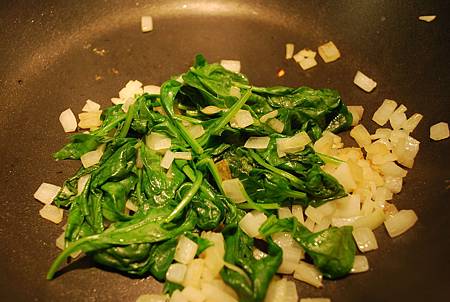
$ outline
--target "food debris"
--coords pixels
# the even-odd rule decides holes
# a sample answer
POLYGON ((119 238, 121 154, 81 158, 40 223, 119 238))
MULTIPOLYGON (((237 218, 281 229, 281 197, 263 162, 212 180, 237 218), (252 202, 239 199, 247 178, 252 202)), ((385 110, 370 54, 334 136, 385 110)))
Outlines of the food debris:
POLYGON ((100 75, 96 74, 95 76, 95 80, 98 81, 103 80, 104 77, 100 75))
POLYGON ((279 69, 278 73, 277 71, 277 76, 279 77, 283 77, 285 74, 285 70, 283 69, 279 69))
POLYGON ((119 70, 115 68, 112 68, 110 69, 111 73, 112 73, 116 75, 117 75, 119 74, 119 70))
POLYGON ((104 49, 93 48, 92 51, 96 54, 100 56, 105 56, 107 52, 107 51, 108 50, 104 49))
POLYGON ((419 16, 419 20, 426 22, 431 22, 435 20, 437 16, 435 15, 426 15, 422 16, 419 16))

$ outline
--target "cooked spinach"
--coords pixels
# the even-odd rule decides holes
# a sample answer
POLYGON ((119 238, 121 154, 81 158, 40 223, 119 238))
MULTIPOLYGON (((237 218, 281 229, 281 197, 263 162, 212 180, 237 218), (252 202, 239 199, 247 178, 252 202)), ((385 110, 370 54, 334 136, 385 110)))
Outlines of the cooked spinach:
MULTIPOLYGON (((326 130, 337 132, 348 128, 352 122, 350 114, 336 91, 327 89, 276 87, 265 88, 252 86, 244 75, 229 71, 218 64, 208 64, 203 56, 198 55, 193 66, 176 80, 172 79, 163 83, 160 95, 140 94, 124 113, 120 104, 104 110, 101 117, 103 125, 87 134, 74 134, 67 145, 53 155, 57 159, 76 159, 104 144, 104 153, 99 163, 88 168, 82 168, 72 177, 67 180, 53 203, 69 210, 65 235, 66 247, 50 267, 47 278, 52 279, 60 266, 73 252, 82 251, 100 265, 129 274, 141 276, 150 275, 161 281, 165 280, 166 273, 173 260, 179 236, 183 234, 198 244, 197 256, 213 243, 199 236, 204 229, 223 233, 225 240, 225 260, 227 264, 220 273, 224 281, 236 291, 241 301, 255 302, 264 300, 268 287, 282 260, 282 251, 269 236, 278 231, 290 231, 327 278, 338 278, 348 273, 353 263, 355 248, 351 235, 351 227, 331 228, 318 233, 311 233, 294 219, 277 219, 272 215, 274 210, 282 206, 297 204, 315 207, 346 195, 343 187, 331 176, 322 170, 323 157, 308 146, 302 151, 279 158, 275 139, 291 136, 300 131, 306 131, 314 142, 326 130), (266 237, 268 256, 259 260, 254 259, 252 252, 255 242, 240 229, 238 223, 248 210, 259 210, 270 216, 260 232, 266 237), (175 159, 169 170, 161 168, 162 152, 149 149, 144 138, 151 133, 163 134, 171 139, 171 152, 187 151, 192 153, 192 160, 175 159), (216 164, 223 160, 231 172, 229 177, 240 178, 248 201, 237 205, 226 196, 221 174, 216 164), (241 109, 249 111, 254 120, 254 124, 244 128, 232 128, 229 123, 241 109), (285 125, 283 133, 278 133, 260 120, 261 116, 278 109, 278 117, 285 125), (269 146, 263 150, 246 149, 241 145, 250 136, 269 136, 269 146), (204 134, 197 138, 193 137, 186 123, 203 126, 204 134), (213 115, 203 114, 201 109, 209 105, 220 107, 222 111, 213 115), (78 180, 86 175, 90 177, 79 193, 78 180), (136 207, 131 211, 126 208, 130 201, 136 207), (163 113, 154 107, 163 107, 163 113)), ((170 293, 183 286, 166 281, 165 292, 170 293)))

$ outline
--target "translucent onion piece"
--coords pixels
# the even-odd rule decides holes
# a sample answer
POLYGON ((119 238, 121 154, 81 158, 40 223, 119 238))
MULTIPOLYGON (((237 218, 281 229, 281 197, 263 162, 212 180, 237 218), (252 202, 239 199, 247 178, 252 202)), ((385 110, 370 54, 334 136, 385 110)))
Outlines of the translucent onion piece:
POLYGON ((253 238, 258 237, 260 236, 259 231, 260 226, 267 220, 267 216, 263 213, 255 215, 253 212, 248 212, 239 222, 239 227, 249 236, 253 238))
POLYGON ((191 160, 192 160, 193 156, 192 158, 192 153, 188 151, 183 151, 185 152, 175 152, 173 153, 174 159, 191 160))
POLYGON ((335 171, 331 173, 333 177, 335 177, 342 185, 346 191, 347 192, 351 192, 357 188, 357 185, 354 179, 349 166, 347 163, 341 163, 335 171))
POLYGON ((65 132, 72 132, 76 130, 77 128, 77 123, 76 118, 74 114, 70 108, 62 112, 59 117, 59 120, 65 132))
POLYGON ((218 113, 222 111, 223 111, 223 109, 216 106, 207 106, 203 108, 202 107, 201 112, 207 115, 213 115, 218 113))
POLYGON ((55 206, 50 204, 46 204, 39 212, 40 216, 45 219, 50 221, 56 224, 58 224, 62 221, 63 217, 63 209, 58 208, 55 206))
POLYGON ((151 149, 156 151, 161 150, 167 149, 171 147, 171 139, 168 137, 162 134, 154 132, 153 132, 146 136, 146 145, 151 149))
POLYGON ((153 30, 153 20, 151 16, 142 16, 141 19, 141 31, 145 33, 145 32, 149 32, 153 30))
POLYGON ((193 260, 196 254, 198 247, 197 243, 196 243, 190 239, 183 235, 178 238, 178 243, 175 250, 174 260, 184 264, 188 264, 189 262, 193 260))
POLYGON ((245 148, 254 149, 266 149, 270 141, 270 137, 249 137, 247 141, 245 142, 244 146, 245 148))
POLYGON ((83 112, 94 112, 99 111, 101 107, 100 104, 97 103, 92 101, 93 100, 88 99, 87 101, 86 99, 86 103, 82 109, 83 112))
POLYGON ((221 60, 220 65, 221 65, 226 69, 232 72, 239 73, 241 68, 241 66, 240 61, 236 60, 221 60))
POLYGON ((361 252, 367 252, 373 250, 378 249, 378 246, 376 238, 373 232, 370 228, 364 227, 362 228, 355 228, 352 233, 356 243, 358 247, 361 252))
POLYGON ((304 221, 303 211, 302 206, 298 205, 293 205, 292 208, 292 215, 301 223, 305 222, 304 221))
POLYGON ((162 168, 169 169, 172 164, 173 160, 175 159, 175 157, 174 153, 169 150, 167 150, 164 155, 162 159, 161 160, 160 165, 162 168))
MULTIPOLYGON (((97 111, 85 112, 78 114, 79 119, 80 121, 78 124, 79 127, 83 129, 95 128, 101 126, 102 122, 100 118, 102 113, 101 109, 97 111)), ((124 103, 124 105, 122 107, 126 105, 124 103)))
POLYGON ((143 87, 143 92, 152 95, 160 95, 160 86, 154 85, 147 85, 143 87))
POLYGON ((293 57, 294 51, 294 44, 290 43, 287 43, 286 46, 286 53, 285 58, 287 59, 291 59, 293 57))
POLYGON ((136 301, 137 302, 167 302, 167 296, 163 295, 149 294, 146 294, 139 296, 136 301))
POLYGON ((192 137, 192 138, 196 139, 202 136, 205 132, 205 131, 202 125, 193 125, 187 129, 190 134, 192 137))
POLYGON ((402 234, 408 230, 417 222, 418 218, 416 214, 413 210, 400 210, 398 213, 388 218, 384 223, 387 231, 390 237, 394 237, 398 236, 402 234))
POLYGON ((423 115, 416 113, 415 113, 404 122, 401 126, 402 129, 409 133, 413 132, 413 131, 417 126, 423 118, 423 115))
POLYGON ((425 15, 423 16, 419 16, 418 19, 422 21, 429 22, 431 22, 435 20, 437 16, 435 15, 425 15))
POLYGON ((365 227, 369 228, 373 230, 380 226, 384 222, 385 218, 385 215, 383 211, 379 208, 374 208, 376 209, 372 212, 364 216, 358 218, 353 222, 351 224, 355 229, 365 227))
POLYGON ((371 92, 377 85, 377 83, 375 81, 368 77, 366 75, 359 71, 358 70, 354 78, 354 84, 355 84, 363 90, 367 92, 371 92))
POLYGON ((125 103, 126 100, 130 98, 134 98, 136 96, 134 95, 139 95, 143 93, 142 84, 142 83, 136 80, 134 81, 129 81, 124 88, 122 88, 119 92, 119 98, 125 103))
POLYGON ((319 54, 326 64, 327 63, 332 62, 337 60, 340 56, 340 52, 332 41, 329 42, 324 44, 318 47, 318 50, 319 54))
POLYGON ((261 122, 263 123, 267 122, 270 119, 277 117, 278 113, 278 110, 274 110, 262 116, 260 119, 261 122))
POLYGON ((448 123, 444 122, 440 122, 430 127, 430 138, 436 141, 445 139, 449 137, 449 130, 448 123))
POLYGON ((372 120, 381 126, 384 126, 387 122, 392 113, 394 112, 397 106, 397 103, 393 100, 385 99, 380 107, 377 109, 372 118, 372 120))
POLYGON ((191 286, 186 286, 182 291, 183 296, 186 297, 189 302, 203 302, 206 298, 206 297, 202 292, 202 291, 196 288, 191 286))
POLYGON ((369 133, 365 127, 362 125, 360 124, 356 126, 350 131, 350 136, 353 137, 360 147, 365 147, 371 144, 371 137, 369 133))
POLYGON ((222 233, 208 232, 202 232, 201 237, 211 241, 214 245, 206 249, 201 255, 205 261, 205 265, 208 269, 204 271, 209 271, 213 277, 217 276, 222 268, 224 264, 223 258, 225 254, 224 239, 222 233))
POLYGON ((90 174, 86 174, 88 175, 84 175, 79 178, 77 184, 77 197, 79 194, 80 196, 83 191, 90 177, 90 174))
POLYGON ((345 197, 335 200, 336 210, 332 217, 336 217, 347 218, 360 215, 360 206, 361 202, 360 197, 358 194, 352 194, 345 197))
POLYGON ((303 70, 306 70, 311 68, 317 65, 317 61, 313 58, 305 58, 298 62, 300 66, 303 70))
POLYGON ((353 266, 350 272, 351 273, 358 273, 367 272, 369 269, 369 265, 367 257, 366 257, 362 255, 356 255, 355 257, 353 266))
POLYGON ((234 128, 245 128, 253 124, 254 123, 253 118, 250 112, 246 110, 239 110, 236 114, 230 121, 230 126, 234 128))
POLYGON ((189 262, 183 283, 183 286, 192 286, 198 288, 200 287, 201 278, 203 271, 205 268, 205 260, 203 259, 196 258, 189 262))
POLYGON ((187 266, 184 264, 178 263, 174 263, 170 265, 166 274, 166 279, 171 282, 179 284, 182 284, 183 281, 187 270, 187 266))
POLYGON ((400 129, 400 128, 406 121, 407 120, 406 115, 405 113, 407 109, 404 105, 401 105, 390 115, 389 120, 391 126, 394 130, 396 129, 400 129))
POLYGON ((301 262, 295 265, 294 273, 293 277, 298 280, 305 282, 318 288, 319 288, 323 287, 322 280, 323 279, 322 275, 318 269, 314 266, 305 262, 301 261, 299 261, 301 262))
POLYGON ((44 204, 51 204, 53 200, 58 194, 61 189, 61 187, 52 184, 46 183, 42 183, 36 191, 33 196, 36 199, 44 204))
POLYGON ((282 153, 295 153, 303 150, 311 141, 307 133, 302 131, 302 132, 298 133, 291 137, 287 138, 280 138, 276 139, 277 147, 277 152, 282 153))
MULTIPOLYGON (((352 126, 354 126, 358 124, 362 118, 364 110, 365 109, 361 106, 347 106, 348 109, 352 115, 353 119, 352 124, 352 126)), ((320 51, 319 52, 320 54, 320 51)))
POLYGON ((278 133, 282 133, 284 129, 285 124, 281 121, 275 118, 271 118, 273 119, 268 120, 267 124, 275 131, 278 133))
POLYGON ((239 98, 237 99, 241 98, 241 93, 239 88, 234 86, 233 85, 230 89, 229 93, 231 97, 232 96, 239 98))
POLYGON ((289 218, 293 216, 290 209, 287 207, 282 207, 278 209, 278 217, 281 219, 285 218, 289 218))
POLYGON ((205 282, 201 284, 201 290, 207 299, 208 302, 238 302, 238 300, 217 286, 216 286, 209 282, 207 283, 205 282))
POLYGON ((224 190, 225 196, 229 197, 233 202, 237 203, 241 203, 246 201, 246 198, 243 193, 244 189, 243 185, 239 179, 238 178, 234 178, 232 179, 225 180, 222 182, 222 186, 224 190))
POLYGON ((84 168, 87 168, 91 166, 95 165, 99 163, 101 158, 103 155, 103 151, 104 147, 102 146, 98 148, 97 149, 86 153, 81 156, 80 159, 82 163, 84 168))
POLYGON ((187 298, 182 294, 180 290, 176 289, 172 294, 172 296, 170 298, 169 302, 189 302, 187 298))

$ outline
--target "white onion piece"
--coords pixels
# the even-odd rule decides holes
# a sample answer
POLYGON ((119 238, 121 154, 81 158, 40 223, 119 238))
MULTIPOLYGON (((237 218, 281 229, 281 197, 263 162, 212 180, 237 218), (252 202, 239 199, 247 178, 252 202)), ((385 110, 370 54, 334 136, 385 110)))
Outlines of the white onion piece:
POLYGON ((361 72, 359 71, 358 70, 354 78, 354 84, 355 84, 363 90, 367 92, 371 92, 377 85, 377 83, 373 80, 361 72))
POLYGON ((238 302, 238 300, 217 286, 216 286, 209 282, 208 283, 204 282, 201 285, 201 290, 202 292, 205 296, 208 302, 238 302))
POLYGON ((286 51, 285 58, 287 59, 291 59, 293 57, 294 51, 294 44, 290 43, 287 43, 286 46, 286 51))
POLYGON ((365 127, 362 125, 360 124, 356 126, 350 131, 350 136, 354 138, 357 143, 360 147, 365 147, 371 144, 371 137, 369 133, 365 127))
POLYGON ((200 283, 202 274, 204 269, 205 269, 205 261, 204 259, 196 258, 189 262, 183 283, 183 286, 192 286, 198 288, 200 287, 200 283))
POLYGON ((134 212, 137 212, 138 210, 138 206, 133 203, 132 201, 128 200, 127 199, 125 206, 128 210, 130 210, 134 212))
POLYGON ((376 209, 372 212, 364 216, 358 218, 353 222, 350 224, 355 228, 360 228, 365 227, 369 228, 373 230, 380 226, 384 222, 385 218, 385 215, 383 211, 379 208, 374 208, 376 209))
POLYGON ((173 160, 174 162, 175 157, 174 153, 169 150, 167 150, 164 155, 162 159, 161 158, 160 166, 165 169, 169 169, 172 164, 173 160))
POLYGON ((315 59, 311 57, 312 58, 307 58, 303 59, 300 61, 298 63, 303 70, 306 70, 311 68, 317 65, 318 64, 316 60, 315 59))
POLYGON ((289 138, 280 138, 276 139, 277 147, 277 152, 282 153, 295 153, 304 150, 305 146, 309 144, 311 140, 306 132, 302 131, 289 138))
POLYGON ((80 159, 85 169, 86 168, 95 165, 99 163, 101 158, 103 155, 104 145, 99 146, 97 149, 86 153, 81 156, 80 159))
POLYGON ((122 88, 119 92, 119 98, 123 100, 123 104, 129 98, 135 98, 135 95, 139 95, 143 93, 142 84, 142 83, 136 80, 132 81, 130 81, 126 84, 124 88, 122 88))
MULTIPOLYGON (((95 128, 100 126, 102 123, 101 119, 100 119, 102 112, 101 110, 97 111, 85 112, 78 114, 79 120, 78 126, 83 129, 95 128)), ((124 104, 122 107, 125 106, 124 104)))
POLYGON ((239 99, 241 98, 241 93, 239 88, 234 86, 232 86, 231 88, 230 86, 230 90, 229 92, 230 96, 233 96, 239 99))
POLYGON ((298 280, 305 282, 318 288, 323 287, 322 280, 323 279, 322 275, 318 269, 314 266, 305 262, 301 261, 299 261, 301 262, 295 265, 294 273, 293 277, 298 280))
POLYGON ((246 197, 244 196, 243 191, 245 190, 243 185, 239 179, 237 178, 232 178, 234 179, 223 180, 222 185, 225 195, 226 196, 231 199, 234 203, 241 203, 246 201, 246 197))
POLYGON ((202 292, 202 291, 196 288, 191 286, 186 286, 182 291, 183 296, 186 297, 189 302, 203 302, 206 298, 206 297, 202 292))
POLYGON ((400 128, 406 121, 407 120, 406 115, 405 113, 407 109, 404 105, 401 105, 390 115, 389 120, 391 126, 394 130, 396 129, 400 129, 400 128))
POLYGON ((435 20, 437 16, 435 15, 425 15, 423 16, 419 16, 418 19, 422 21, 429 22, 431 22, 435 20))
POLYGON ((239 227, 249 236, 253 238, 258 237, 259 237, 259 229, 262 224, 267 220, 267 216, 263 213, 259 213, 255 215, 254 212, 248 212, 239 222, 239 227))
POLYGON ((193 156, 192 158, 192 153, 188 151, 183 151, 185 152, 175 152, 173 153, 174 159, 188 160, 192 160, 193 156))
POLYGON ((261 115, 260 121, 263 123, 267 122, 270 119, 274 118, 278 116, 278 110, 274 110, 270 112, 262 116, 261 115))
POLYGON ((275 118, 271 118, 273 119, 268 120, 267 124, 275 131, 278 133, 282 133, 284 129, 285 124, 281 121, 275 118))
POLYGON ((399 138, 397 142, 393 147, 393 152, 397 157, 397 161, 402 165, 409 168, 413 168, 414 160, 419 150, 420 142, 415 139, 407 135, 399 138))
POLYGON ((401 126, 402 129, 409 133, 413 132, 413 131, 417 126, 423 118, 423 115, 416 113, 415 113, 404 122, 401 126))
POLYGON ((161 150, 167 149, 171 147, 171 139, 168 137, 162 134, 154 132, 153 132, 146 136, 146 145, 151 149, 156 151, 161 150))
POLYGON ((357 125, 360 121, 361 120, 363 115, 364 109, 362 106, 347 106, 347 107, 353 118, 352 125, 353 126, 357 125))
POLYGON ((255 247, 254 247, 252 252, 253 256, 256 260, 259 260, 264 258, 268 256, 269 255, 264 252, 255 247))
POLYGON ((83 112, 94 112, 99 111, 101 107, 100 104, 97 103, 92 101, 93 100, 88 99, 87 101, 86 99, 86 103, 82 109, 83 112))
POLYGON ((70 108, 62 112, 59 117, 59 120, 65 132, 72 132, 76 130, 77 128, 77 123, 76 118, 74 114, 70 108))
POLYGON ((63 217, 63 209, 58 208, 55 206, 50 204, 46 204, 39 212, 40 216, 45 219, 50 221, 56 224, 58 224, 62 221, 63 217))
POLYGON ((160 95, 160 93, 161 87, 156 85, 147 85, 143 87, 143 92, 152 95, 160 95))
POLYGON ((305 215, 310 219, 316 223, 320 223, 325 216, 324 216, 322 212, 318 210, 318 209, 311 206, 308 206, 305 211, 305 215))
POLYGON ((347 218, 339 217, 332 217, 331 221, 331 225, 337 227, 345 226, 349 225, 353 225, 355 221, 361 218, 361 216, 356 216, 352 217, 345 217, 347 218))
POLYGON ((90 176, 90 174, 87 174, 82 176, 78 179, 77 186, 77 197, 79 194, 80 196, 83 191, 86 185, 89 180, 90 176))
POLYGON ((179 263, 174 263, 170 265, 166 274, 166 279, 171 282, 177 283, 178 284, 182 284, 183 281, 187 270, 187 266, 185 264, 179 263))
POLYGON ((298 301, 301 302, 331 302, 331 299, 327 298, 302 298, 298 301))
POLYGON ((352 173, 348 164, 347 163, 343 163, 339 165, 335 171, 330 174, 337 179, 342 185, 346 191, 347 192, 351 192, 357 188, 357 185, 353 177, 352 173))
POLYGON ((247 141, 245 142, 244 146, 245 148, 254 149, 266 149, 270 141, 270 137, 249 137, 247 141))
POLYGON ((386 229, 391 238, 398 236, 402 234, 408 230, 417 222, 418 218, 416 214, 413 210, 400 210, 398 213, 389 218, 384 222, 386 229))
POLYGON ((230 121, 230 126, 234 128, 245 128, 253 124, 254 123, 253 118, 250 112, 246 110, 239 110, 235 115, 230 121))
POLYGON ((198 247, 197 243, 196 243, 190 239, 183 235, 178 238, 178 243, 175 250, 174 260, 184 264, 188 264, 189 262, 193 260, 196 254, 198 247))
POLYGON ((293 205, 292 208, 292 215, 301 223, 305 222, 304 221, 303 211, 302 206, 298 205, 293 205))
POLYGON ((137 298, 136 302, 167 302, 167 296, 163 295, 149 294, 143 294, 137 298))
POLYGON ((375 134, 372 134, 371 137, 372 140, 383 139, 389 139, 390 136, 392 131, 391 129, 383 128, 377 128, 375 134))
POLYGON ((369 265, 367 257, 366 257, 362 255, 355 255, 353 266, 350 272, 351 273, 358 273, 367 272, 369 269, 369 265))
POLYGON ((345 197, 338 199, 334 201, 336 205, 336 210, 332 217, 335 217, 348 218, 360 215, 360 206, 361 202, 360 197, 358 194, 352 194, 345 197))
POLYGON ((319 54, 326 64, 327 63, 332 62, 337 60, 340 56, 340 52, 332 41, 329 41, 329 42, 322 45, 318 47, 318 50, 319 54))
POLYGON ((308 217, 309 218, 306 218, 304 223, 303 224, 306 228, 312 232, 313 232, 315 224, 315 222, 308 217))
POLYGON ((111 97, 111 102, 115 105, 123 104, 125 103, 125 99, 124 99, 113 97, 112 99, 111 97))
POLYGON ((269 285, 269 286, 264 302, 281 302, 279 301, 288 302, 298 302, 298 295, 295 283, 284 278, 277 280, 273 279, 269 285))
POLYGON ((153 30, 153 20, 151 16, 142 16, 141 19, 141 31, 145 33, 145 32, 149 32, 153 30))
POLYGON ((402 184, 403 182, 402 177, 387 176, 384 178, 385 186, 385 187, 391 191, 391 192, 396 194, 400 192, 402 188, 402 184))
POLYGON ((207 232, 202 233, 202 238, 208 239, 214 243, 214 245, 206 249, 201 255, 205 262, 205 268, 202 276, 209 273, 213 279, 217 276, 224 265, 224 261, 223 258, 225 253, 223 237, 221 233, 207 232))
POLYGON ((307 59, 314 59, 316 56, 316 52, 312 50, 306 48, 299 51, 299 52, 294 55, 293 54, 293 59, 298 63, 307 59))
POLYGON ((397 106, 397 103, 393 100, 385 99, 380 107, 377 109, 372 118, 372 120, 378 124, 378 125, 383 126, 386 124, 389 119, 389 118, 395 110, 397 106))
POLYGON ((444 122, 440 122, 430 127, 430 137, 431 139, 436 141, 445 139, 449 137, 449 130, 448 123, 444 122))
POLYGON ((356 243, 358 247, 361 252, 367 252, 373 250, 378 249, 378 246, 376 238, 373 232, 370 228, 364 227, 360 228, 355 228, 352 233, 356 243))
POLYGON ((171 297, 170 298, 169 302, 189 302, 187 298, 182 294, 180 290, 179 291, 178 289, 173 292, 171 297))
POLYGON ((241 68, 241 64, 240 61, 236 60, 221 60, 220 65, 221 65, 226 69, 232 72, 239 73, 241 68))
POLYGON ((380 168, 383 175, 397 177, 404 177, 407 175, 407 171, 403 169, 397 165, 393 162, 387 162, 387 163, 380 165, 379 168, 380 168))
POLYGON ((278 209, 278 218, 281 219, 285 218, 289 218, 293 216, 290 209, 287 207, 282 207, 278 209))
POLYGON ((212 106, 207 106, 201 109, 200 111, 205 114, 208 115, 213 115, 218 113, 222 111, 223 111, 223 109, 216 106, 214 106, 210 105, 212 106))
POLYGON ((61 187, 52 184, 46 183, 42 183, 36 191, 33 196, 36 199, 44 204, 51 204, 53 200, 58 194, 61 189, 61 187))
POLYGON ((195 125, 188 127, 187 130, 192 137, 192 138, 196 139, 202 136, 205 132, 205 131, 202 125, 195 125))

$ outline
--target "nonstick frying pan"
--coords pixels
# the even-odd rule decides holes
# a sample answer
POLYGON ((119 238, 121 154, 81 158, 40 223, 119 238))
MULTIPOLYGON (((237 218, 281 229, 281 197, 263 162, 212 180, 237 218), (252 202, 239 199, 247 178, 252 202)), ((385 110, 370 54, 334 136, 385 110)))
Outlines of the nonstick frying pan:
POLYGON ((369 272, 334 281, 326 281, 324 290, 298 283, 299 296, 304 297, 331 297, 333 301, 441 301, 445 299, 450 279, 449 193, 449 141, 431 142, 428 136, 429 126, 449 119, 450 77, 448 54, 450 50, 450 7, 447 1, 186 1, 179 0, 169 1, 32 1, 2 1, 0 5, 0 148, 1 152, 0 189, 0 301, 134 301, 140 294, 160 291, 161 285, 151 279, 133 279, 117 273, 98 269, 88 260, 84 258, 71 264, 53 281, 45 281, 45 273, 58 251, 54 243, 62 228, 38 217, 41 205, 31 197, 42 181, 59 184, 74 172, 78 164, 73 162, 55 162, 50 155, 65 143, 65 136, 58 121, 59 113, 70 106, 77 113, 88 97, 106 106, 129 79, 136 79, 149 84, 159 84, 173 75, 185 71, 197 53, 203 53, 210 62, 225 59, 240 59, 242 70, 255 85, 277 85, 325 87, 338 89, 347 104, 365 106, 364 123, 373 131, 375 127, 369 118, 385 97, 393 99, 408 106, 408 115, 418 111, 425 116, 413 135, 423 143, 414 167, 409 173, 402 192, 394 198, 399 209, 415 209, 420 219, 414 228, 402 236, 391 240, 381 226, 376 232, 380 248, 367 254, 371 268, 369 272), (293 61, 284 60, 284 44, 293 41, 297 47, 314 48, 331 39, 342 52, 341 60, 325 65, 319 58, 319 66, 303 72, 293 61), (368 95, 351 83, 358 69, 377 80, 379 86, 368 95), (155 31, 144 34, 139 30, 141 15, 153 15, 155 31), (437 19, 431 23, 419 22, 418 15, 437 14, 437 19), (280 79, 276 75, 279 68, 285 69, 286 75, 280 79))

